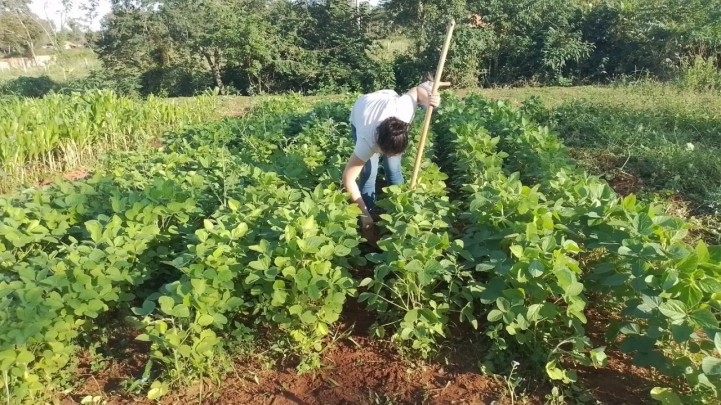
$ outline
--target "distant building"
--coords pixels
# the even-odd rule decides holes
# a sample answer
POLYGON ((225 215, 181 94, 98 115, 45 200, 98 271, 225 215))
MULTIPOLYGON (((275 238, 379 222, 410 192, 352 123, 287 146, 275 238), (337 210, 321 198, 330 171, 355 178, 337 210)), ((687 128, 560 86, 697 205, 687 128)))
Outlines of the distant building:
POLYGON ((66 40, 63 44, 63 48, 66 50, 82 48, 83 47, 82 45, 67 41, 66 40))

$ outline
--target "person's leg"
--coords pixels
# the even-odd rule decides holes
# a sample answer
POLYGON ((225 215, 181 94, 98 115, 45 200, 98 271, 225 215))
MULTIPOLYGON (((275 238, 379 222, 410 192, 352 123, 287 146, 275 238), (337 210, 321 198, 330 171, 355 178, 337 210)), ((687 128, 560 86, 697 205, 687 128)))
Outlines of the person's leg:
POLYGON ((401 168, 402 158, 402 154, 393 157, 383 156, 383 162, 384 170, 388 185, 398 185, 404 183, 404 179, 401 168))
MULTIPOLYGON (((360 173, 359 186, 360 192, 366 206, 370 211, 375 205, 375 196, 376 182, 378 167, 378 162, 379 156, 375 153, 366 163, 360 173)), ((357 142, 356 128, 351 124, 351 130, 353 137, 354 143, 357 142)))
POLYGON ((359 185, 360 191, 364 202, 369 211, 375 207, 376 187, 376 180, 377 178, 379 154, 374 154, 366 163, 361 171, 359 185))

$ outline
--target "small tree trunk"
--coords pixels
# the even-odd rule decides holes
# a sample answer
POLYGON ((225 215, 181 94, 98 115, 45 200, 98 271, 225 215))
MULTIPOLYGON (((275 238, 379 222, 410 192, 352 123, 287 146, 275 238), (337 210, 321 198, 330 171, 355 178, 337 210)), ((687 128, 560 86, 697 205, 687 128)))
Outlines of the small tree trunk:
POLYGON ((34 48, 35 46, 34 42, 32 41, 28 41, 28 46, 30 51, 31 59, 31 66, 36 66, 38 65, 34 48))
POLYGON ((205 57, 209 67, 213 75, 216 84, 219 89, 221 94, 226 95, 226 90, 222 80, 220 69, 220 58, 219 53, 216 49, 212 54, 209 50, 205 49, 201 51, 205 57))

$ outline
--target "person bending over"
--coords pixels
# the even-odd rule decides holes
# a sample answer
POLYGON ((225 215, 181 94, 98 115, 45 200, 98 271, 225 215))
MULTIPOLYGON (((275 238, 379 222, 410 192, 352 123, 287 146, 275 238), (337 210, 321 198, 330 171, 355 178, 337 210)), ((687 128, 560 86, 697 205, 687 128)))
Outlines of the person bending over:
MULTIPOLYGON (((353 202, 357 204, 362 212, 361 221, 363 233, 367 236, 374 234, 374 222, 371 212, 375 205, 376 181, 380 157, 382 154, 384 170, 389 185, 403 184, 404 180, 401 170, 401 159, 409 143, 408 131, 418 106, 438 108, 442 100, 438 93, 431 94, 433 82, 428 81, 411 89, 402 96, 391 90, 381 90, 360 96, 352 107, 350 115, 351 132, 355 143, 355 149, 349 159, 343 174, 343 183, 353 202), (356 182, 360 175, 360 182, 356 182)), ((438 86, 450 86, 449 82, 441 82, 438 86)))

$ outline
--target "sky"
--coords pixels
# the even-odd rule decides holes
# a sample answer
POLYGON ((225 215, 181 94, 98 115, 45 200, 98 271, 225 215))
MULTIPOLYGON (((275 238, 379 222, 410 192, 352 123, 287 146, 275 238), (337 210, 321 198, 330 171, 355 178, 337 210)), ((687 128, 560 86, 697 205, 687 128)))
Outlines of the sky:
MULTIPOLYGON (((88 2, 88 0, 73 0, 75 7, 66 16, 62 16, 63 9, 61 0, 32 0, 30 8, 35 14, 44 19, 51 19, 57 27, 63 18, 67 21, 68 17, 75 19, 84 17, 84 13, 80 5, 88 2)), ((98 16, 93 22, 91 26, 92 30, 99 30, 101 18, 111 11, 110 0, 98 0, 99 4, 98 16)), ((377 5, 380 0, 361 0, 361 2, 366 1, 373 5, 377 5)))
MULTIPOLYGON (((57 28, 61 22, 61 18, 67 21, 68 17, 75 19, 79 18, 83 18, 85 13, 81 9, 80 5, 89 2, 86 0, 73 0, 74 7, 67 15, 63 16, 63 8, 61 0, 32 0, 30 6, 31 11, 43 19, 51 19, 57 28)), ((99 5, 98 16, 92 23, 91 27, 94 31, 100 29, 100 21, 103 16, 110 12, 111 8, 110 4, 110 0, 98 0, 99 5)))

